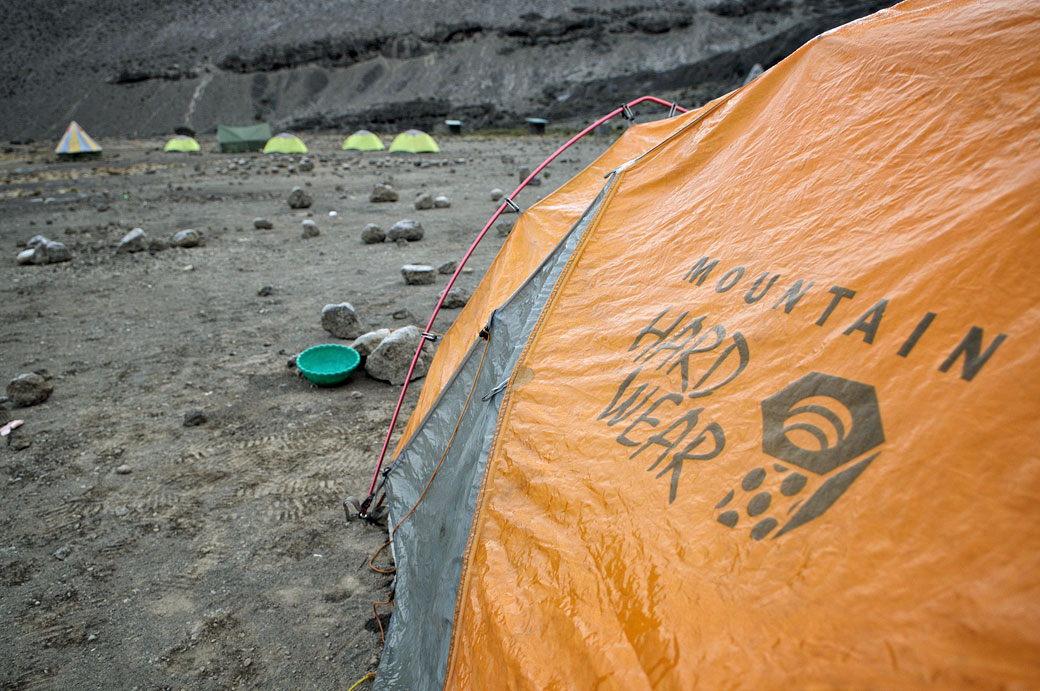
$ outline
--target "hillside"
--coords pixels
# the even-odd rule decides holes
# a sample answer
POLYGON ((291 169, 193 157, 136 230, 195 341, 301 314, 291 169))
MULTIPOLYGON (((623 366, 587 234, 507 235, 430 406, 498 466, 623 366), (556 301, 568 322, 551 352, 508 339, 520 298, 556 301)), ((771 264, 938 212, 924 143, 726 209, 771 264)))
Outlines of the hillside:
POLYGON ((669 0, 658 1, 602 0, 593 6, 567 6, 545 0, 525 3, 522 8, 496 0, 485 3, 354 0, 251 1, 175 0, 165 3, 129 3, 113 0, 5 3, 0 10, 0 139, 55 138, 72 118, 98 136, 150 136, 185 124, 201 132, 214 130, 217 123, 243 124, 264 119, 279 128, 433 127, 446 118, 464 119, 467 128, 514 126, 532 114, 556 121, 588 119, 626 99, 650 92, 693 106, 739 85, 755 62, 769 67, 816 34, 890 4, 879 0, 669 0))

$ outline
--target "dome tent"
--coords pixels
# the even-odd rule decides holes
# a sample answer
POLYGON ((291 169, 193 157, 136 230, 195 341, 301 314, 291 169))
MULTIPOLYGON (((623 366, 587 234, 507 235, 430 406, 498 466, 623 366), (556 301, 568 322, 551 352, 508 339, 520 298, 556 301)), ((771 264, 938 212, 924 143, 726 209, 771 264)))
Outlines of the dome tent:
POLYGON ((182 152, 184 153, 199 152, 201 148, 198 142, 193 138, 186 135, 176 135, 168 141, 164 147, 164 152, 182 152))
POLYGON ((383 150, 386 148, 380 138, 375 134, 368 130, 363 129, 357 131, 348 137, 344 142, 342 146, 342 150, 374 151, 383 150))
POLYGON ((304 154, 308 151, 303 141, 293 134, 286 132, 282 132, 269 139, 263 149, 263 153, 267 154, 272 153, 283 153, 290 154, 297 153, 304 154))
MULTIPOLYGON (((685 116, 627 164, 619 164, 573 224, 560 231, 549 213, 507 238, 503 251, 532 237, 560 238, 518 288, 459 341, 466 350, 447 375, 426 380, 435 402, 417 409, 386 476, 397 568, 393 613, 375 688, 562 688, 1038 687, 1040 588, 1040 456, 1031 441, 1040 437, 1039 285, 1030 260, 1040 252, 1040 145, 1034 122, 1040 99, 1032 48, 1040 39, 1040 17, 1015 1, 910 1, 818 37, 740 90, 685 116)), ((501 282, 516 267, 504 261, 484 281, 501 282)))
POLYGON ((440 150, 434 139, 426 133, 415 129, 409 129, 396 136, 389 148, 390 153, 400 152, 417 153, 438 153, 440 150))

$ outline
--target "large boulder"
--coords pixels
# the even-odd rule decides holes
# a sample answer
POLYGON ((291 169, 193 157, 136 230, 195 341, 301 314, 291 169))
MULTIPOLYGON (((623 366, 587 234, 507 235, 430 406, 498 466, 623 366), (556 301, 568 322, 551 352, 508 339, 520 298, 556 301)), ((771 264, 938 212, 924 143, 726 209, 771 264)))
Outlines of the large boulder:
POLYGON ((399 193, 392 188, 389 184, 376 184, 370 194, 370 201, 375 203, 394 202, 399 201, 399 193))
MULTIPOLYGON (((57 241, 49 240, 43 246, 46 253, 46 263, 58 263, 72 260, 72 254, 68 247, 63 243, 57 241)), ((36 251, 39 251, 39 246, 36 251)))
POLYGON ((142 228, 134 228, 121 239, 116 249, 117 253, 132 253, 144 251, 148 250, 148 239, 142 228))
POLYGON ((39 374, 31 372, 19 375, 9 381, 6 388, 6 395, 16 407, 25 407, 35 405, 46 401, 53 391, 53 385, 44 377, 39 374))
POLYGON ((310 194, 300 187, 293 187, 287 201, 291 209, 302 209, 309 208, 312 204, 313 200, 310 194))
POLYGON ((401 273, 406 283, 410 285, 426 285, 434 283, 436 279, 436 271, 433 266, 409 264, 401 267, 401 273))
POLYGON ((189 248, 199 245, 202 239, 202 233, 195 229, 185 229, 174 234, 170 242, 173 247, 189 248))
POLYGON ((357 351, 363 360, 367 358, 391 333, 390 329, 384 328, 366 333, 356 339, 350 346, 357 351))
POLYGON ((301 237, 305 239, 308 238, 320 236, 320 231, 315 221, 311 219, 306 219, 301 222, 302 230, 301 237))
POLYGON ((361 236, 362 241, 366 244, 376 244, 384 242, 386 234, 380 226, 373 223, 368 223, 362 231, 361 236))
POLYGON ((421 224, 417 221, 409 219, 403 219, 394 224, 389 230, 387 236, 393 241, 400 239, 406 240, 411 242, 421 240, 424 235, 424 230, 421 224))
POLYGON ((321 327, 337 338, 346 339, 356 339, 364 333, 355 309, 350 303, 345 302, 337 304, 328 304, 322 309, 321 327))
POLYGON ((471 296, 469 292, 463 288, 459 287, 454 287, 446 295, 442 305, 446 309, 459 309, 465 306, 471 296))
MULTIPOLYGON (((415 326, 408 326, 394 331, 381 342, 368 356, 365 363, 365 371, 374 378, 398 385, 404 384, 412 359, 423 340, 421 329, 415 326)), ((424 377, 433 358, 433 349, 429 343, 425 343, 411 378, 413 380, 424 377)))

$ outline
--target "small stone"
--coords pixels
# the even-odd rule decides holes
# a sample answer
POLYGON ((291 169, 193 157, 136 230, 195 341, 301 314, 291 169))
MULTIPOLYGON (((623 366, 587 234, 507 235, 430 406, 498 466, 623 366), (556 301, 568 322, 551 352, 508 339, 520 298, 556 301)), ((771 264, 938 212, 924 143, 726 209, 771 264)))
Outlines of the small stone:
POLYGON ((53 391, 53 386, 44 377, 34 373, 25 373, 17 376, 9 381, 6 388, 6 394, 15 407, 26 407, 38 404, 47 400, 53 391))
POLYGON ((426 193, 421 193, 415 198, 414 207, 417 210, 426 210, 434 208, 434 200, 433 195, 426 193))
POLYGON ((391 333, 389 329, 385 328, 366 333, 358 337, 350 346, 361 355, 362 359, 366 358, 391 333))
POLYGON ((202 411, 195 409, 185 412, 183 423, 185 427, 199 426, 207 422, 208 418, 202 411))
POLYGON ((442 306, 447 309, 458 309, 464 307, 467 303, 470 296, 469 292, 459 286, 451 289, 446 296, 442 306))
POLYGON ((361 232, 361 238, 364 244, 376 244, 381 243, 385 240, 386 235, 382 228, 378 225, 373 223, 368 223, 361 232))
POLYGON ((419 222, 409 219, 403 219, 394 224, 389 230, 387 234, 391 240, 403 239, 410 242, 422 240, 425 231, 419 222))
POLYGON ((26 242, 26 248, 34 248, 45 245, 50 241, 45 237, 41 235, 35 235, 26 242))
POLYGON ((398 309, 392 313, 392 318, 399 321, 408 320, 413 321, 415 320, 414 315, 411 314, 409 310, 405 309, 398 309))
POLYGON ((302 188, 300 187, 294 187, 291 191, 287 201, 290 208, 295 209, 305 209, 311 206, 313 201, 311 195, 302 188))
POLYGON ((148 249, 147 237, 142 228, 134 228, 121 239, 116 249, 117 253, 132 253, 144 251, 148 249))
POLYGON ((46 263, 58 263, 72 260, 72 254, 66 245, 60 242, 54 241, 47 241, 44 246, 46 253, 46 263))
POLYGON ((274 290, 273 286, 265 285, 258 290, 257 295, 261 297, 265 297, 269 296, 273 294, 274 290))
POLYGON ((513 227, 514 223, 507 220, 503 220, 496 223, 495 228, 498 236, 502 237, 506 237, 511 231, 513 227))
POLYGON ((310 219, 306 219, 302 221, 302 233, 301 238, 308 238, 320 236, 320 232, 316 223, 310 219))
POLYGON ((312 160, 308 158, 303 158, 300 162, 296 168, 301 172, 311 172, 314 168, 314 164, 312 160))
POLYGON ((253 220, 253 225, 255 229, 259 229, 268 230, 273 229, 273 223, 269 220, 265 218, 259 217, 253 220))
POLYGON ((35 261, 36 251, 34 248, 31 248, 20 251, 16 260, 19 265, 28 265, 36 263, 35 261))
POLYGON ((452 205, 450 200, 447 196, 441 195, 434 198, 433 202, 435 208, 448 208, 452 205))
POLYGON ((434 283, 436 279, 436 272, 433 266, 426 265, 419 265, 409 264, 401 267, 401 272, 406 283, 410 285, 425 285, 434 283))
POLYGON ((393 189, 389 184, 378 184, 374 186, 369 198, 371 202, 376 203, 394 202, 398 201, 400 197, 398 192, 393 189))
POLYGON ((322 328, 335 337, 343 339, 356 339, 364 333, 356 312, 352 305, 347 302, 325 305, 322 311, 321 324, 322 328))
POLYGON ((194 229, 186 229, 176 233, 171 240, 171 245, 175 247, 188 248, 198 246, 202 239, 202 233, 194 229))
POLYGON ((60 561, 64 561, 69 555, 71 550, 67 547, 62 547, 54 552, 53 556, 60 561))
POLYGON ((19 431, 11 433, 8 438, 9 440, 8 445, 10 449, 16 452, 29 448, 32 444, 32 440, 27 436, 19 431))
POLYGON ((454 273, 457 267, 457 262, 453 261, 449 261, 440 265, 437 269, 438 273, 445 275, 450 275, 454 273))
POLYGON ((406 239, 402 238, 398 238, 393 241, 396 246, 400 248, 407 248, 409 243, 406 239))
POLYGON ((126 475, 131 473, 132 469, 130 465, 126 464, 123 464, 115 468, 115 473, 122 475, 126 475))
POLYGON ((490 193, 490 197, 492 201, 497 201, 503 198, 504 194, 502 190, 498 188, 494 188, 490 193))
POLYGON ((161 239, 157 238, 151 238, 148 242, 148 252, 158 252, 163 251, 169 248, 169 244, 165 241, 161 239))
POLYGON ((366 359, 365 370, 371 377, 398 385, 403 384, 414 356, 421 343, 423 347, 412 375, 412 380, 425 376, 433 357, 433 350, 423 337, 420 329, 413 325, 392 331, 366 359))
POLYGON ((356 400, 360 400, 363 396, 362 392, 356 390, 351 392, 351 398, 356 400))
MULTIPOLYGON (((530 167, 521 167, 518 172, 518 180, 522 182, 531 174, 532 170, 530 167)), ((539 186, 543 183, 537 176, 528 182, 528 186, 539 186)))

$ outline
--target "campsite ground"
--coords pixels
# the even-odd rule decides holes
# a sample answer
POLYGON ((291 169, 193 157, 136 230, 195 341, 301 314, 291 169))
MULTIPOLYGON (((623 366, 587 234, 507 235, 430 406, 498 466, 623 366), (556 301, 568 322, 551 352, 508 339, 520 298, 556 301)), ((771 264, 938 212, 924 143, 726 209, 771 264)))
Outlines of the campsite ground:
MULTIPOLYGON (((400 388, 358 372, 342 387, 315 388, 286 363, 309 345, 336 341, 319 326, 324 304, 351 301, 367 328, 424 325, 447 276, 428 286, 405 286, 399 268, 408 263, 440 264, 458 258, 494 210, 490 189, 513 190, 519 167, 536 165, 563 140, 553 137, 441 137, 442 154, 408 158, 341 152, 339 135, 307 136, 314 170, 291 173, 259 154, 217 154, 213 140, 204 138, 202 155, 162 154, 162 140, 106 141, 103 159, 59 162, 48 147, 11 146, 0 157, 0 379, 45 368, 55 391, 45 403, 0 412, 25 424, 0 445, 0 527, 0 688, 151 689, 284 688, 343 689, 376 667, 382 644, 372 604, 385 598, 389 578, 368 569, 368 558, 385 540, 385 528, 345 520, 341 499, 365 491, 400 388), (136 226, 159 240, 190 227, 205 234, 200 247, 128 254, 114 252, 121 237, 136 226), (427 232, 420 243, 364 245, 359 236, 367 222, 388 226, 405 217, 419 220, 427 232), (69 245, 74 259, 58 265, 18 266, 14 257, 36 233, 69 245), (416 211, 411 202, 420 190, 451 197, 451 208, 416 211), (392 181, 402 201, 375 205, 367 199, 374 183, 392 181), (285 198, 299 184, 315 198, 310 210, 290 210, 285 198), (301 221, 309 216, 319 224, 320 237, 301 239, 301 221), (195 409, 205 413, 205 424, 185 427, 184 415, 195 409), (254 229, 255 216, 272 220, 273 230, 254 229)), ((584 141, 551 166, 549 179, 519 196, 525 207, 570 177, 608 145, 604 137, 584 141)), ((472 291, 504 240, 492 230, 459 280, 472 291)), ((447 311, 434 329, 445 330, 457 311, 447 311)), ((422 381, 410 388, 408 411, 422 381)))

